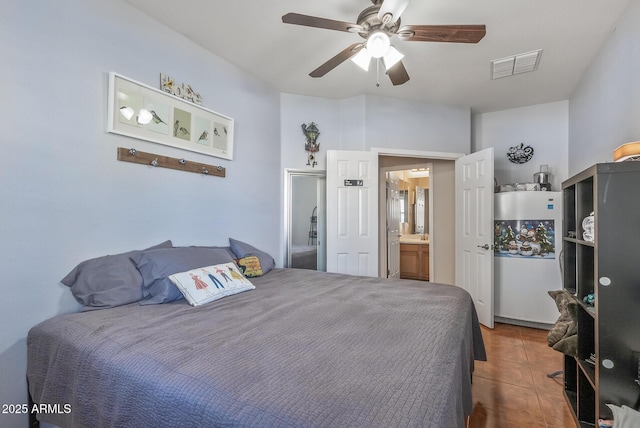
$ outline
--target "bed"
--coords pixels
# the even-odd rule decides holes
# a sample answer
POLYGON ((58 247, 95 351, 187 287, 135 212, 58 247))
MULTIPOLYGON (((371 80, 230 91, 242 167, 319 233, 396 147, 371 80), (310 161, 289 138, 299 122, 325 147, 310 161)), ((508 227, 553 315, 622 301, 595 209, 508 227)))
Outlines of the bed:
POLYGON ((291 267, 296 268, 316 270, 317 268, 317 245, 301 245, 295 244, 291 246, 291 267))
POLYGON ((28 363, 27 374, 30 396, 35 403, 57 405, 65 411, 38 414, 38 420, 63 427, 424 427, 464 427, 466 416, 472 412, 471 382, 474 360, 485 360, 485 350, 473 303, 468 293, 458 287, 417 281, 371 278, 305 270, 277 268, 251 280, 255 289, 192 308, 184 299, 170 303, 144 306, 135 303, 104 309, 56 316, 33 327, 28 334, 28 363))

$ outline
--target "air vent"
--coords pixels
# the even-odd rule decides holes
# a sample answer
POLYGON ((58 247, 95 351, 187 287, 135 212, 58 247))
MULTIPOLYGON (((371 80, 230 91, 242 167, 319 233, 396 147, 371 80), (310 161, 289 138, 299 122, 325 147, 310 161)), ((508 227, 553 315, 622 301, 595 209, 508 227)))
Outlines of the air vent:
POLYGON ((535 71, 538 67, 540 59, 542 53, 542 49, 534 51, 520 54, 491 61, 491 79, 497 79, 507 77, 512 75, 535 71))

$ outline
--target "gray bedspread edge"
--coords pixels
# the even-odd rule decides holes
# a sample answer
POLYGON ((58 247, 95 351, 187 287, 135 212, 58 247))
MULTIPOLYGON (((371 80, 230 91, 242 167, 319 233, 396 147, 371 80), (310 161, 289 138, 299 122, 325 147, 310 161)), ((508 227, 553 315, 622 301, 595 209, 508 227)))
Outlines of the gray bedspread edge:
POLYGON ((415 281, 378 279, 291 269, 276 269, 263 277, 251 279, 257 289, 194 308, 183 302, 150 306, 128 305, 110 309, 58 316, 32 327, 28 337, 28 367, 29 391, 36 403, 68 404, 71 411, 37 415, 39 419, 63 427, 158 427, 243 426, 312 427, 465 426, 466 417, 472 412, 471 376, 475 360, 487 360, 480 324, 470 295, 458 287, 415 281))

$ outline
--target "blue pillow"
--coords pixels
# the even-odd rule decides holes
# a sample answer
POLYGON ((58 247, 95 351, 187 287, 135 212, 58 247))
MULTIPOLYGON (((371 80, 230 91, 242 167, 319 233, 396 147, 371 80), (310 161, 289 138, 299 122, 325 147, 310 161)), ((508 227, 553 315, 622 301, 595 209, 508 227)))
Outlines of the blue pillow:
POLYGON ((226 247, 175 247, 171 248, 144 251, 131 257, 141 275, 143 280, 141 305, 168 303, 173 301, 183 299, 183 295, 168 277, 174 274, 201 267, 230 262, 234 259, 233 253, 226 247))
POLYGON ((139 301, 142 297, 143 279, 130 258, 137 255, 144 251, 162 248, 171 248, 173 243, 169 240, 145 250, 136 250, 114 255, 108 255, 84 261, 79 264, 60 281, 69 287, 76 300, 90 309, 110 308, 139 301))
POLYGON ((265 274, 275 267, 275 261, 273 257, 267 253, 256 248, 246 243, 230 238, 229 239, 230 247, 233 252, 238 259, 244 258, 248 256, 255 256, 259 259, 263 274, 265 274))

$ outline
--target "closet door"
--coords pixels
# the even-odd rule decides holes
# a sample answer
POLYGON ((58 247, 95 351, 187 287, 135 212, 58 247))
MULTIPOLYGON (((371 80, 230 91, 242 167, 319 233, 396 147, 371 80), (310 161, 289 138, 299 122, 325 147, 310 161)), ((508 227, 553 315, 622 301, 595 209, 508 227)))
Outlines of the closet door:
POLYGON ((347 274, 378 277, 378 154, 374 152, 327 150, 327 271, 347 274))

